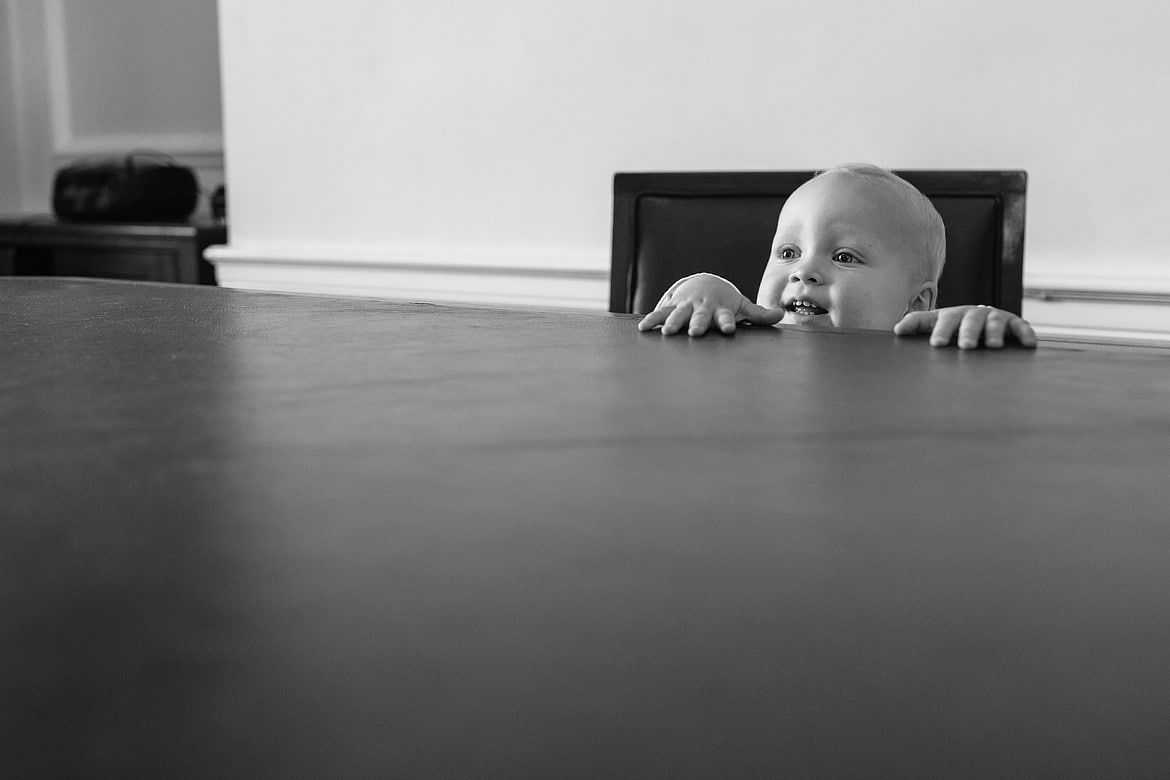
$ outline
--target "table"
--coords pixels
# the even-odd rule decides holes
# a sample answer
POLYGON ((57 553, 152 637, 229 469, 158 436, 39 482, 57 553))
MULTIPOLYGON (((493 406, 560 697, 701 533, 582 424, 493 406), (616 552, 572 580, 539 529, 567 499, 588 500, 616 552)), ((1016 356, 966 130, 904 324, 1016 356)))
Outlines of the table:
POLYGON ((43 275, 101 277, 163 282, 216 284, 214 267, 202 257, 208 245, 227 243, 227 227, 223 224, 205 221, 136 223, 110 223, 61 220, 49 215, 8 215, 0 218, 0 275, 43 275))
POLYGON ((1036 350, 957 352, 881 333, 756 329, 692 340, 637 332, 629 315, 490 309, 254 293, 207 287, 71 279, 0 278, 0 483, 3 510, 0 579, 0 765, 16 777, 119 777, 1164 776, 1170 771, 1170 471, 1170 350, 1043 345, 1036 350))

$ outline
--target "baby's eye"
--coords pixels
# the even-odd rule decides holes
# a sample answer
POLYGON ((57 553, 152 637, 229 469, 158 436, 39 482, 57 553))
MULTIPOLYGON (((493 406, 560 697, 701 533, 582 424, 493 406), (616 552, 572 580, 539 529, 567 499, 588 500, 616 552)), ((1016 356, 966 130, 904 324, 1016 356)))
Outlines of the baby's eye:
POLYGON ((840 251, 833 255, 834 262, 842 264, 860 264, 860 259, 850 252, 844 251, 840 251))
POLYGON ((783 260, 791 260, 799 258, 799 252, 794 246, 787 245, 777 249, 775 253, 776 258, 783 260))

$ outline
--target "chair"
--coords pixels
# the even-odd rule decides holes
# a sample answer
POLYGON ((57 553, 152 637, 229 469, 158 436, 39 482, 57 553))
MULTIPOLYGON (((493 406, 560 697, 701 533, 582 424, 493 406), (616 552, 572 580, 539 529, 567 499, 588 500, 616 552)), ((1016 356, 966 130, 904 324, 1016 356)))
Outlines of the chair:
MULTIPOLYGON (((814 175, 811 171, 787 172, 707 172, 617 173, 614 178, 613 228, 609 311, 642 314, 650 312, 667 288, 677 279, 704 270, 726 277, 753 301, 768 257, 779 211, 788 195, 814 175)), ((1023 255, 1027 175, 1025 171, 916 170, 895 172, 922 191, 938 209, 946 227, 947 257, 936 306, 983 303, 1021 314, 1023 283, 1023 255)))

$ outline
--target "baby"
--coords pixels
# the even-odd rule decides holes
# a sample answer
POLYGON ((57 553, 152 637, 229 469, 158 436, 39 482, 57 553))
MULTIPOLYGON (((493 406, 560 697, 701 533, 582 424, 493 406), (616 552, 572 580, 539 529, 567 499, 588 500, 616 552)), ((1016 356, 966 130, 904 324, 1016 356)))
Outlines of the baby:
POLYGON ((726 334, 734 333, 738 321, 761 325, 790 324, 889 330, 901 336, 931 332, 930 344, 943 347, 955 340, 961 349, 1002 347, 1008 335, 1029 348, 1037 341, 1031 326, 1018 315, 988 306, 956 306, 935 311, 934 306, 945 257, 944 222, 928 199, 910 184, 886 169, 864 163, 831 168, 802 185, 789 197, 781 210, 770 256, 754 304, 728 281, 712 274, 699 274, 677 281, 638 326, 643 331, 660 326, 666 336, 686 330, 690 336, 702 335, 713 325, 726 334))

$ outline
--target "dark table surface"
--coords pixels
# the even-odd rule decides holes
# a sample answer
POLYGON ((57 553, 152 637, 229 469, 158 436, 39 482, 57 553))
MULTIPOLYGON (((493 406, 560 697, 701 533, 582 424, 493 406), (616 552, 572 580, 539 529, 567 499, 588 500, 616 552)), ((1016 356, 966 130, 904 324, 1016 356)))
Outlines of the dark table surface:
POLYGON ((692 340, 636 332, 631 316, 446 307, 112 281, 0 278, 0 775, 18 777, 94 777, 1167 776, 1170 764, 1170 350, 1058 346, 963 353, 885 334, 762 329, 692 340))

